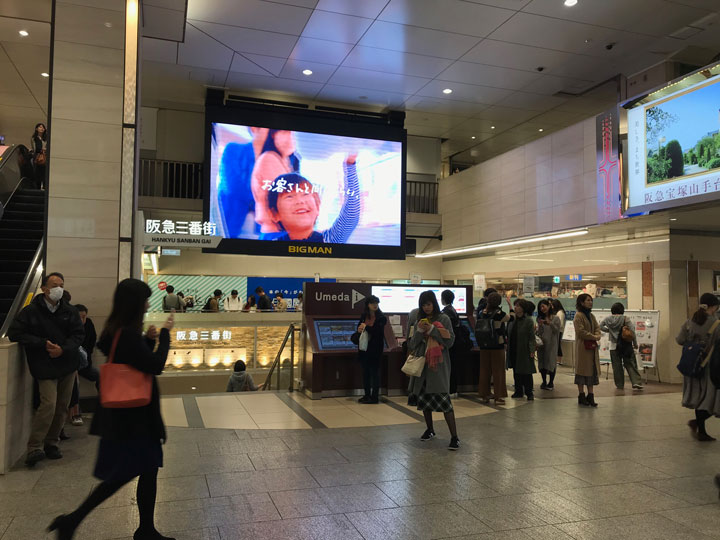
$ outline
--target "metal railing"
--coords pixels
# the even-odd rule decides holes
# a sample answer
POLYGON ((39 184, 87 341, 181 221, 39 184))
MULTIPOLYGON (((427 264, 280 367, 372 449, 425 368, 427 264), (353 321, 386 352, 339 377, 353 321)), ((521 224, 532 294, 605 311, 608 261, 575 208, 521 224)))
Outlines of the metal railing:
POLYGON ((406 181, 406 211, 415 213, 438 214, 438 184, 435 182, 406 181))
POLYGON ((193 199, 203 199, 203 163, 140 159, 140 175, 139 196, 193 199))
POLYGON ((301 330, 292 322, 288 328, 281 345, 267 375, 262 390, 273 390, 273 375, 275 375, 275 390, 286 389, 291 393, 294 388, 295 350, 295 333, 301 330), (290 342, 290 356, 281 360, 288 341, 290 342))
POLYGON ((42 264, 42 258, 45 240, 43 238, 40 242, 25 276, 22 282, 7 314, 5 321, 0 321, 0 338, 5 338, 11 323, 22 308, 27 305, 41 284, 43 268, 42 264))

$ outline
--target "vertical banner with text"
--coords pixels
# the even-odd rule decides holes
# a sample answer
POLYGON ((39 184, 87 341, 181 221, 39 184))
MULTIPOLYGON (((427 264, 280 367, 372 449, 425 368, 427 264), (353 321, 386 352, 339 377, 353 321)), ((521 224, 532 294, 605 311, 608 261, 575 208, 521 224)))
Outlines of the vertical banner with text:
POLYGON ((596 153, 597 175, 597 214, 598 223, 605 223, 623 218, 622 216, 620 169, 620 163, 618 147, 619 143, 619 113, 617 107, 601 114, 596 117, 596 153))

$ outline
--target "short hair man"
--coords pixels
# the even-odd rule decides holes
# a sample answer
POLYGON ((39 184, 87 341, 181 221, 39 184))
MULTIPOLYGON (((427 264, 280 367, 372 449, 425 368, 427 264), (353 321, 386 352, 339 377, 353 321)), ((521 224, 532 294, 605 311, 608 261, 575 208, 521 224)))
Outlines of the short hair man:
POLYGON ((31 467, 45 458, 60 459, 62 455, 58 447, 60 433, 65 422, 80 358, 78 349, 83 343, 85 335, 83 324, 77 310, 63 299, 64 279, 62 274, 55 272, 43 278, 42 295, 36 295, 32 302, 19 313, 9 328, 8 338, 23 345, 31 374, 38 381, 40 404, 33 418, 31 432, 27 446, 26 464, 31 467))
POLYGON ((174 292, 174 288, 171 284, 166 287, 166 295, 162 301, 163 312, 171 312, 174 310, 177 312, 182 312, 185 305, 184 300, 174 292))
POLYGON ((272 311, 272 303, 269 297, 265 293, 262 287, 258 286, 254 292, 258 295, 257 310, 260 311, 272 311))
POLYGON ((288 306, 287 302, 283 297, 283 295, 279 290, 276 294, 275 307, 275 311, 282 312, 288 311, 287 310, 288 306))
POLYGON ((240 311, 242 308, 242 303, 237 290, 233 289, 231 292, 230 296, 226 297, 224 301, 224 310, 229 312, 240 311))
POLYGON ((222 292, 220 289, 216 289, 213 294, 213 296, 207 302, 205 307, 203 311, 210 312, 220 312, 220 300, 222 296, 222 292))

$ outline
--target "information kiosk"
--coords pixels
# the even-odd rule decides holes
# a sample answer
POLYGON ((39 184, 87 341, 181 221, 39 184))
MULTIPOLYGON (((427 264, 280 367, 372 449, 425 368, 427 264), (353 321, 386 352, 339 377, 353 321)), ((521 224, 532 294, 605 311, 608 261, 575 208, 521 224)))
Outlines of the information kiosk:
MULTIPOLYGON (((408 379, 400 370, 406 358, 402 345, 406 339, 408 314, 418 306, 418 298, 423 291, 430 290, 435 292, 440 304, 440 292, 449 288, 455 295, 454 305, 463 323, 473 329, 472 306, 472 286, 437 286, 354 283, 317 283, 309 282, 305 284, 303 313, 301 374, 304 392, 313 399, 363 394, 362 370, 357 353, 357 347, 349 340, 357 327, 367 296, 374 295, 380 299, 380 308, 389 319, 385 329, 385 347, 381 367, 380 393, 387 395, 404 395, 407 389, 408 379)), ((462 356, 459 363, 458 384, 460 391, 476 391, 479 373, 477 349, 462 356)))

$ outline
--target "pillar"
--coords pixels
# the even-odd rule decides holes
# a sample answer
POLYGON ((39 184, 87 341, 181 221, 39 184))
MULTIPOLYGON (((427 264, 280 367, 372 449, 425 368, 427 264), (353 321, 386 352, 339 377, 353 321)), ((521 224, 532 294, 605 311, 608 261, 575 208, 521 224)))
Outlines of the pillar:
POLYGON ((62 0, 54 0, 53 7, 49 125, 48 221, 45 267, 47 271, 58 271, 65 275, 66 288, 72 295, 73 302, 87 305, 98 329, 102 328, 111 308, 113 290, 117 281, 129 276, 131 271, 136 159, 136 122, 138 86, 138 0, 105 0, 96 7, 62 0))

